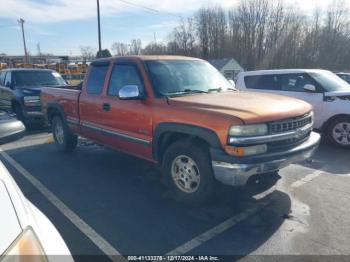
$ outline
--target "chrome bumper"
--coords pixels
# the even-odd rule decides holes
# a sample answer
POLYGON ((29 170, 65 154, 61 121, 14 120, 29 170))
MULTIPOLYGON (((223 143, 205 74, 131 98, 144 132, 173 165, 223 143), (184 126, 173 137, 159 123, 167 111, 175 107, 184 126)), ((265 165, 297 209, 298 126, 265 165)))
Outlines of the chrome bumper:
MULTIPOLYGON (((269 157, 267 155, 266 161, 249 163, 243 163, 237 164, 218 161, 212 161, 212 165, 215 177, 219 181, 224 184, 232 186, 240 186, 245 185, 250 177, 257 174, 267 173, 279 170, 293 163, 302 161, 306 159, 311 157, 317 148, 319 144, 320 140, 320 135, 314 132, 312 132, 309 139, 302 144, 298 146, 292 150, 287 152, 281 152, 277 154, 274 154, 269 157)), ((261 157, 264 159, 264 156, 261 157)))

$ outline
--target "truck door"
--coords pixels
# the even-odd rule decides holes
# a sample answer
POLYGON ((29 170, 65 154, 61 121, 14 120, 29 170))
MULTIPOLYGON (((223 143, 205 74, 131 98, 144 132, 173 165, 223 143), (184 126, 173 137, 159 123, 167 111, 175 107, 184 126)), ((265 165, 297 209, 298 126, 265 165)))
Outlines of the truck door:
POLYGON ((87 76, 87 81, 84 83, 85 85, 79 99, 79 114, 80 118, 81 130, 83 136, 98 142, 103 142, 101 133, 103 120, 105 116, 105 112, 103 109, 103 105, 104 101, 102 95, 107 74, 109 67, 109 62, 99 62, 91 65, 91 67, 87 76))
POLYGON ((147 159, 152 159, 152 107, 146 99, 126 100, 119 99, 118 94, 120 88, 129 85, 137 85, 141 92, 145 92, 144 84, 137 65, 131 62, 114 63, 110 78, 103 99, 103 117, 99 118, 99 123, 103 128, 102 132, 103 134, 104 143, 110 145, 119 150, 147 159))

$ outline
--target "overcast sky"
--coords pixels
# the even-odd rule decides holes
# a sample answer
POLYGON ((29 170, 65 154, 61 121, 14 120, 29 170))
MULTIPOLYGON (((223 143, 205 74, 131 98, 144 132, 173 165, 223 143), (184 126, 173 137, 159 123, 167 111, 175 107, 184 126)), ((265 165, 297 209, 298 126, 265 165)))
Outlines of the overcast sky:
MULTIPOLYGON (((63 55, 80 55, 79 46, 88 46, 97 47, 96 0, 0 0, 0 33, 1 37, 0 46, 0 53, 13 54, 23 54, 23 49, 20 28, 16 21, 20 16, 26 20, 25 27, 28 48, 33 55, 37 53, 37 43, 40 43, 42 52, 63 55)), ((176 24, 180 18, 189 16, 200 7, 218 4, 225 8, 229 8, 237 4, 238 0, 100 0, 102 21, 102 34, 103 48, 110 48, 112 43, 116 41, 128 42, 132 38, 141 38, 144 44, 154 40, 154 33, 158 41, 162 41, 176 24), (156 9, 161 12, 155 12, 123 2, 124 1, 138 5, 156 9)), ((290 4, 296 5, 302 10, 310 14, 315 7, 325 10, 332 0, 284 0, 290 4)), ((346 5, 350 8, 350 0, 346 0, 346 5)))

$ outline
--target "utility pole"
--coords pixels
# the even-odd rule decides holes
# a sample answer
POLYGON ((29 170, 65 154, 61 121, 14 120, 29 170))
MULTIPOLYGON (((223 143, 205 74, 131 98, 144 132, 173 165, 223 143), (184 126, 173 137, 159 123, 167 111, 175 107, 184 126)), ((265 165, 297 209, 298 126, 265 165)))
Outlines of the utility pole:
POLYGON ((24 48, 25 56, 25 63, 29 63, 27 50, 26 45, 24 30, 24 24, 25 20, 21 18, 18 20, 18 24, 19 23, 21 24, 22 34, 24 48))
POLYGON ((98 34, 99 50, 99 56, 100 58, 102 54, 101 41, 101 35, 100 20, 100 9, 99 0, 97 0, 97 10, 98 26, 98 34))

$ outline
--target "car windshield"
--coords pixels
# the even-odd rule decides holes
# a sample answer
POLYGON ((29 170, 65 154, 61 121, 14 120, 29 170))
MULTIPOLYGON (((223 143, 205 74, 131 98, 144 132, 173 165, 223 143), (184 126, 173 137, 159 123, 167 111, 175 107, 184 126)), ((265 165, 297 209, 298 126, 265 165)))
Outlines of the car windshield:
POLYGON ((233 85, 227 80, 212 66, 207 62, 196 60, 166 60, 162 61, 147 61, 146 64, 150 74, 153 86, 158 95, 164 96, 173 95, 178 95, 192 93, 200 93, 216 91, 221 92, 221 91, 234 90, 233 85))
POLYGON ((326 71, 322 71, 324 72, 310 73, 310 76, 322 86, 326 91, 326 92, 339 91, 350 91, 350 86, 347 82, 340 78, 338 76, 331 72, 326 71))
POLYGON ((56 72, 48 71, 17 71, 14 75, 14 82, 16 87, 34 86, 38 87, 47 86, 62 86, 67 85, 65 81, 61 76, 61 75, 56 72))

